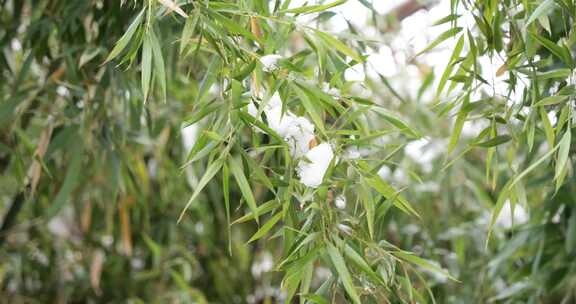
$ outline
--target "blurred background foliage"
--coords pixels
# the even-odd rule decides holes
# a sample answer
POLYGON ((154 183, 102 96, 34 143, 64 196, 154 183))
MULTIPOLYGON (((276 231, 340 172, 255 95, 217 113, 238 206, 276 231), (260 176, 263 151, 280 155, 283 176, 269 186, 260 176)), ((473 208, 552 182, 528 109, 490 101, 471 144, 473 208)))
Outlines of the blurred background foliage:
POLYGON ((123 1, 3 0, 0 9, 0 302, 17 303, 73 302, 276 303, 286 301, 290 288, 300 303, 347 303, 359 298, 362 303, 497 303, 574 303, 576 299, 576 219, 571 134, 574 87, 573 64, 575 4, 570 0, 520 1, 328 1, 319 4, 291 1, 123 1), (254 122, 240 110, 258 94, 254 90, 266 91, 264 100, 277 89, 290 108, 328 126, 318 140, 331 143, 344 161, 329 173, 329 185, 313 192, 303 187, 289 168, 296 167, 287 153, 274 152, 282 143, 252 130, 254 122), (260 222, 253 222, 244 189, 218 167, 204 188, 202 180, 222 155, 238 157, 260 211, 260 222), (397 195, 381 195, 368 186, 376 174, 409 200, 419 217, 391 207, 397 195), (277 53, 287 57, 276 73, 265 73, 258 58, 277 53), (351 276, 347 280, 336 256, 342 251, 351 276), (178 219, 195 190, 200 191, 178 225, 178 219), (343 193, 347 203, 340 209, 333 197, 343 193), (300 105, 307 95, 312 104, 300 105))

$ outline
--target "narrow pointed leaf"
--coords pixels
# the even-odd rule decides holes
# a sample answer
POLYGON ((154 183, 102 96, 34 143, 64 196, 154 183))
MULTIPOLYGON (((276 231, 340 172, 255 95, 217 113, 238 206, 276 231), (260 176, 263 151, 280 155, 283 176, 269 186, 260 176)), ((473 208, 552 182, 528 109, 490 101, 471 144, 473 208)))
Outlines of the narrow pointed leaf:
POLYGON ((132 38, 134 34, 139 27, 141 23, 144 13, 144 8, 135 18, 126 31, 118 41, 104 62, 106 63, 115 58, 124 50, 132 38))
POLYGON ((201 192, 208 183, 219 171, 222 167, 224 162, 223 159, 218 159, 210 164, 206 170, 203 176, 200 180, 193 193, 191 197, 182 211, 177 222, 181 221, 185 213, 201 192))
POLYGON ((255 221, 258 222, 259 221, 259 217, 257 205, 248 181, 245 176, 242 168, 240 160, 234 158, 230 158, 229 162, 229 166, 232 173, 241 191, 242 195, 246 201, 249 207, 254 215, 255 221))
POLYGON ((344 260, 338 249, 332 244, 328 243, 327 246, 327 252, 342 282, 347 293, 350 297, 353 303, 360 304, 361 302, 355 287, 353 283, 352 278, 344 260))

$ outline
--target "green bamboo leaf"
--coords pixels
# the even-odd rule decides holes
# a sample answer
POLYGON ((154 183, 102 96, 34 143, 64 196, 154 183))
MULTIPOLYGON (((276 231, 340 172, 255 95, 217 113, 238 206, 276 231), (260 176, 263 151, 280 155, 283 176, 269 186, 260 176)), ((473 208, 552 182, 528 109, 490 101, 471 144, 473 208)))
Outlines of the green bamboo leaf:
POLYGON ((163 101, 166 102, 167 86, 166 81, 167 81, 164 61, 161 49, 160 44, 154 32, 155 31, 150 31, 149 34, 150 43, 152 48, 153 59, 155 74, 155 79, 157 80, 161 90, 162 96, 163 101))
POLYGON ((240 189, 242 194, 248 205, 254 215, 255 220, 258 224, 259 220, 259 215, 257 205, 248 181, 245 176, 242 168, 241 161, 235 158, 229 158, 229 166, 234 177, 240 189))
POLYGON ((330 8, 338 6, 348 1, 346 0, 338 0, 331 3, 326 4, 322 5, 312 5, 295 8, 284 10, 279 11, 279 13, 284 13, 303 14, 307 14, 319 12, 324 11, 330 8))
POLYGON ((553 105, 565 102, 570 96, 564 96, 566 95, 560 96, 561 95, 557 95, 555 96, 551 96, 544 98, 537 102, 534 106, 539 107, 537 106, 542 106, 553 105))
POLYGON ((413 207, 409 204, 407 200, 395 190, 392 186, 385 182, 382 178, 378 176, 367 178, 365 180, 368 185, 373 188, 387 199, 392 200, 393 204, 398 208, 406 213, 414 215, 420 218, 420 216, 413 207))
POLYGON ((214 11, 208 11, 206 12, 223 26, 231 33, 240 35, 257 42, 262 44, 262 41, 252 33, 240 25, 236 22, 228 18, 221 14, 214 11))
POLYGON ((539 107, 538 109, 542 123, 543 124, 545 133, 549 146, 554 146, 555 140, 555 134, 552 126, 550 121, 548 117, 548 114, 543 107, 539 107))
POLYGON ((497 146, 505 143, 511 140, 512 138, 511 136, 507 135, 500 135, 492 138, 483 142, 482 142, 475 144, 477 146, 487 148, 497 146))
POLYGON ((574 65, 572 57, 570 51, 564 46, 560 46, 544 37, 535 33, 530 32, 530 36, 547 49, 554 55, 564 62, 568 67, 573 67, 574 65))
POLYGON ((260 181, 267 189, 276 194, 276 190, 273 185, 272 182, 266 174, 261 166, 251 157, 243 150, 241 150, 242 155, 244 159, 245 159, 252 171, 252 175, 249 176, 251 179, 253 175, 254 176, 256 177, 256 180, 260 181))
POLYGON ((565 245, 566 251, 567 253, 571 253, 575 251, 576 249, 576 212, 572 212, 568 221, 568 224, 566 234, 566 240, 565 245))
MULTIPOLYGON (((565 68, 559 68, 561 69, 556 69, 544 72, 538 72, 534 75, 536 79, 540 80, 555 79, 561 79, 569 77, 572 74, 571 69, 565 68)), ((533 75, 528 75, 531 76, 533 75)))
POLYGON ((566 85, 559 90, 557 94, 559 95, 570 96, 576 96, 576 85, 566 85))
POLYGON ((130 25, 127 30, 123 35, 118 41, 104 62, 104 64, 110 61, 118 56, 126 47, 136 31, 139 27, 141 23, 145 11, 143 8, 135 18, 130 25))
MULTIPOLYGON (((256 214, 261 215, 265 214, 273 210, 279 206, 279 204, 277 200, 271 200, 258 206, 256 214)), ((233 221, 232 224, 236 224, 246 222, 254 219, 255 218, 255 214, 251 212, 233 221)))
POLYGON ((317 304, 330 304, 330 302, 321 296, 314 294, 307 294, 301 296, 310 303, 317 304))
POLYGON ((224 163, 224 159, 220 158, 211 163, 207 168, 203 176, 200 180, 193 193, 191 197, 185 206, 180 215, 177 222, 179 223, 182 219, 185 213, 201 192, 211 179, 217 174, 224 163))
POLYGON ((466 108, 468 106, 469 102, 469 96, 466 96, 463 103, 460 111, 457 116, 452 132, 449 143, 447 152, 449 156, 454 149, 459 139, 465 122, 468 115, 468 112, 466 108))
POLYGON ((162 252, 162 247, 156 242, 147 234, 143 232, 142 237, 146 245, 152 254, 152 255, 155 260, 159 260, 161 258, 162 252))
POLYGON ((276 214, 265 223, 249 240, 247 243, 250 243, 257 240, 261 238, 268 233, 273 226, 282 218, 283 214, 282 212, 279 212, 276 214))
POLYGON ((199 17, 200 15, 199 10, 195 10, 193 15, 188 17, 186 20, 182 33, 180 41, 180 49, 179 51, 181 55, 185 49, 187 44, 195 32, 198 24, 199 17))
POLYGON ((425 48, 416 54, 414 57, 416 57, 424 53, 429 51, 434 48, 441 43, 459 33, 462 29, 461 27, 454 27, 444 32, 437 38, 425 48))
POLYGON ((391 253, 395 256, 403 260, 428 270, 445 277, 453 281, 458 282, 458 280, 453 277, 445 270, 424 259, 417 256, 411 253, 403 251, 392 251, 391 253))
POLYGON ((227 226, 228 244, 229 253, 231 254, 232 252, 231 222, 230 209, 230 188, 229 186, 230 182, 229 180, 230 176, 229 169, 226 163, 224 163, 222 169, 222 189, 224 200, 226 215, 227 226))
MULTIPOLYGON (((391 85, 389 80, 383 75, 379 73, 377 73, 379 77, 379 78, 386 87, 390 92, 395 97, 400 101, 403 103, 406 103, 406 101, 392 85, 391 85)), ((363 98, 355 97, 350 97, 353 99, 360 101, 364 100, 363 98)), ((368 100, 367 100, 366 104, 371 105, 375 104, 374 103, 368 100)), ((433 74, 432 72, 431 75, 433 74)))
MULTIPOLYGON (((513 179, 509 180, 502 189, 498 197, 497 202, 493 209, 490 223, 488 229, 488 233, 486 241, 486 245, 487 247, 492 231, 493 227, 506 201, 509 197, 511 192, 516 184, 519 181, 552 155, 560 146, 560 144, 558 144, 540 158, 519 174, 513 179)), ((565 133, 564 137, 567 135, 565 133)), ((561 142, 564 140, 562 138, 561 142)))
POLYGON ((316 35, 330 48, 334 48, 341 53, 352 58, 353 59, 358 62, 364 62, 364 59, 355 51, 339 40, 328 34, 319 30, 315 30, 316 35))
POLYGON ((327 252, 343 284, 346 291, 350 297, 352 301, 356 304, 360 304, 361 302, 359 297, 357 293, 350 274, 343 258, 338 249, 332 244, 328 243, 327 246, 327 252))
POLYGON ((556 190, 562 185, 565 174, 563 172, 567 169, 566 164, 567 164, 570 152, 571 140, 571 132, 569 127, 564 134, 562 138, 559 143, 558 158, 556 164, 555 170, 556 190))
POLYGON ((320 233, 318 232, 312 232, 306 236, 302 235, 301 241, 297 241, 293 243, 293 245, 287 252, 287 257, 279 264, 279 268, 280 268, 285 264, 294 260, 294 258, 298 257, 299 253, 299 251, 302 247, 315 241, 320 237, 320 233))
POLYGON ((375 207, 375 203, 371 194, 367 191, 367 192, 362 193, 362 201, 364 208, 366 212, 366 217, 370 239, 374 239, 374 225, 375 207))
POLYGON ((510 194, 511 185, 513 181, 511 178, 505 185, 500 192, 496 203, 493 209, 491 219, 488 228, 488 230, 486 242, 486 248, 488 245, 493 228, 504 205, 510 194))
POLYGON ((560 112, 560 114, 557 120, 556 127, 556 132, 555 132, 557 137, 559 136, 565 125, 569 120, 571 118, 572 106, 568 104, 565 104, 562 108, 560 112))
POLYGON ((170 274, 172 278, 180 289, 187 292, 190 296, 193 302, 193 303, 202 304, 207 304, 209 303, 202 292, 199 290, 190 286, 190 285, 184 277, 176 271, 174 270, 170 270, 170 274))
POLYGON ((256 60, 252 60, 251 62, 236 73, 232 75, 232 79, 233 78, 238 81, 242 81, 243 80, 252 73, 252 72, 256 66, 256 60))
POLYGON ((457 20, 461 15, 454 14, 450 14, 432 23, 432 26, 435 26, 443 24, 457 20))
POLYGON ((343 248, 344 248, 344 256, 349 260, 357 267, 360 269, 369 277, 375 282, 382 285, 386 285, 385 284, 382 279, 370 266, 361 255, 357 253, 354 249, 347 244, 345 244, 343 248))
POLYGON ((439 96, 440 94, 443 90, 447 81, 450 77, 450 76, 463 48, 464 44, 464 35, 465 34, 461 35, 453 51, 450 59, 440 79, 436 92, 436 96, 439 96))
POLYGON ((297 85, 293 85, 292 87, 298 96, 300 101, 306 110, 306 111, 310 116, 312 120, 321 133, 325 133, 325 129, 323 121, 320 115, 317 110, 317 107, 313 104, 314 100, 313 102, 306 93, 301 87, 297 85))
POLYGON ((375 113, 379 115, 387 121, 397 128, 403 133, 411 138, 417 139, 422 137, 419 131, 414 128, 410 126, 403 120, 395 114, 381 107, 373 107, 375 113))
POLYGON ((281 143, 282 145, 287 147, 286 143, 285 142, 281 136, 260 120, 255 119, 254 117, 249 114, 243 112, 239 112, 239 114, 240 118, 248 124, 252 125, 255 127, 260 129, 272 137, 277 141, 281 143))
POLYGON ((76 144, 72 145, 71 153, 65 178, 56 196, 53 200, 50 206, 46 211, 45 218, 49 219, 57 214, 67 202, 71 194, 78 185, 81 178, 82 160, 83 152, 84 150, 82 141, 78 141, 76 144))
POLYGON ((554 0, 545 0, 534 10, 528 19, 525 25, 525 29, 527 29, 529 25, 537 19, 544 16, 548 15, 553 9, 555 6, 554 0))
POLYGON ((141 70, 141 84, 144 98, 144 102, 146 102, 148 98, 148 94, 149 90, 152 73, 152 49, 151 42, 149 37, 150 33, 148 33, 145 37, 143 45, 142 55, 141 70))

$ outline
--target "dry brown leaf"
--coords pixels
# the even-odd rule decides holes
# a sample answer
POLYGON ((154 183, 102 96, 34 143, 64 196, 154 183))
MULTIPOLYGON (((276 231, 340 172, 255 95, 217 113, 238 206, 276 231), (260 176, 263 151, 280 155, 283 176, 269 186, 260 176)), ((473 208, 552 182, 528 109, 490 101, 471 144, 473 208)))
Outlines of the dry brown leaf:
POLYGON ((124 252, 126 256, 132 256, 132 238, 131 233, 130 220, 128 210, 129 205, 131 201, 129 198, 122 201, 119 206, 120 219, 121 229, 122 247, 124 252))
POLYGON ((318 142, 315 137, 314 139, 313 137, 312 141, 311 139, 308 145, 310 150, 311 149, 315 147, 318 146, 319 143, 318 142))
POLYGON ((91 201, 86 201, 84 207, 82 211, 81 220, 81 229, 83 233, 87 233, 89 230, 91 225, 92 217, 92 205, 91 201))
POLYGON ((250 18, 251 30, 254 35, 255 36, 260 39, 262 37, 260 28, 258 24, 258 19, 257 21, 256 17, 252 17, 250 18))
POLYGON ((506 63, 505 63, 501 65, 498 69, 496 73, 497 78, 498 77, 502 75, 506 72, 508 68, 506 63))
POLYGON ((90 267, 90 282, 92 287, 97 295, 101 295, 100 283, 101 275, 105 258, 105 253, 101 250, 95 250, 90 267))

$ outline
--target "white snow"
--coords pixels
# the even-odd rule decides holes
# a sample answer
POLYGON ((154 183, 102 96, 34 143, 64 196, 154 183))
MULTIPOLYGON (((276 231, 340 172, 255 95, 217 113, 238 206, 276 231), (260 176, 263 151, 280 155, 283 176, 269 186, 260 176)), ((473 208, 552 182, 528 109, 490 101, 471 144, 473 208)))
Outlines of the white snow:
MULTIPOLYGON (((282 112, 282 102, 278 93, 275 93, 265 105, 264 109, 269 127, 277 133, 288 143, 290 150, 292 156, 296 158, 303 156, 309 149, 310 142, 315 138, 314 131, 315 129, 313 124, 306 118, 302 116, 297 116, 290 111, 282 112)), ((250 103, 247 110, 249 114, 257 118, 258 110, 254 104, 250 103)))
POLYGON ((339 195, 335 200, 335 206, 339 209, 345 209, 346 207, 346 199, 344 195, 339 195))
POLYGON ((305 159, 301 160, 298 165, 297 172, 300 178, 300 181, 305 185, 309 187, 316 188, 321 184, 325 174, 334 156, 332 147, 327 143, 323 143, 309 150, 305 155, 305 159))
POLYGON ((274 265, 274 263, 272 255, 270 252, 266 251, 266 252, 261 253, 255 260, 253 264, 252 263, 251 271, 254 277, 260 277, 265 273, 271 271, 274 265))
POLYGON ((516 204, 514 208, 514 214, 512 214, 511 205, 509 199, 504 205, 496 221, 496 225, 503 228, 508 229, 512 228, 513 224, 518 225, 526 223, 529 219, 528 213, 526 211, 520 204, 516 204))
POLYGON ((282 59, 283 57, 279 55, 272 54, 270 55, 261 56, 260 61, 263 67, 263 71, 268 72, 272 72, 278 69, 279 68, 278 63, 278 61, 282 59))
POLYGON ((445 143, 439 140, 431 140, 423 138, 418 140, 410 142, 405 146, 404 150, 407 155, 415 162, 420 165, 425 172, 430 172, 432 169, 432 161, 441 155, 441 153, 445 151, 445 143))
POLYGON ((199 129, 197 124, 193 124, 181 129, 181 133, 182 141, 184 149, 187 153, 192 149, 196 142, 198 135, 198 131, 199 129))

